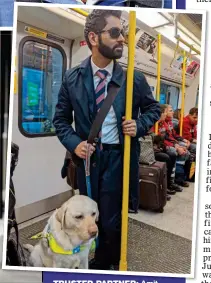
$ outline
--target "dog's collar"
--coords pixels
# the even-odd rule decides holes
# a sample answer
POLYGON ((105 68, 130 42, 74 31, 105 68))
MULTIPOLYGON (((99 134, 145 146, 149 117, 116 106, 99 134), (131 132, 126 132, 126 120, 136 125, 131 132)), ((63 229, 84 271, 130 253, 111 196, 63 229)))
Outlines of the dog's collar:
MULTIPOLYGON (((31 237, 30 239, 38 239, 45 238, 49 241, 48 242, 49 247, 53 253, 65 255, 73 255, 81 252, 88 248, 87 247, 86 245, 80 245, 71 250, 66 250, 61 247, 57 242, 53 235, 48 231, 47 233, 43 233, 43 232, 37 234, 31 237)), ((96 247, 96 243, 95 240, 92 242, 91 251, 94 251, 96 247)))

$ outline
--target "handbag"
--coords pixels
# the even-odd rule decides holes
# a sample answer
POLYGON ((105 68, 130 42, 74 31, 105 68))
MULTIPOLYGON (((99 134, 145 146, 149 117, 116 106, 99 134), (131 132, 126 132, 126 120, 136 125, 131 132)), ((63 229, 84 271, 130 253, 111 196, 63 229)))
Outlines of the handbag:
MULTIPOLYGON (((97 143, 98 139, 98 134, 105 118, 117 94, 120 88, 120 87, 114 84, 110 84, 108 89, 108 93, 102 105, 102 106, 97 114, 95 119, 92 125, 88 138, 87 143, 91 144, 96 143, 97 143)), ((62 178, 68 177, 67 178, 67 182, 74 190, 78 190, 77 181, 77 167, 80 161, 80 158, 75 155, 77 154, 67 151, 66 154, 65 161, 64 165, 62 169, 62 178)))
POLYGON ((152 136, 150 135, 143 137, 139 139, 140 145, 140 154, 139 161, 142 165, 143 164, 151 165, 156 162, 155 157, 153 146, 152 136))
POLYGON ((66 180, 68 185, 70 186, 75 190, 79 189, 77 187, 77 182, 76 167, 77 167, 75 163, 73 162, 72 155, 68 150, 66 153, 66 155, 65 159, 68 160, 67 174, 66 178, 67 178, 66 180))

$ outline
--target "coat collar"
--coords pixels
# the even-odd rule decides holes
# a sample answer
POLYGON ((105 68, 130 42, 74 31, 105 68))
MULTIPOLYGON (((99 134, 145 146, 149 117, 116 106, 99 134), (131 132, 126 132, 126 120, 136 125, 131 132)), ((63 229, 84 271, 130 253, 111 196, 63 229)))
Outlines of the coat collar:
MULTIPOLYGON (((88 107, 90 123, 92 124, 95 118, 97 111, 96 109, 95 94, 93 79, 93 73, 91 63, 91 56, 90 56, 84 60, 80 65, 80 71, 83 79, 83 83, 87 92, 88 100, 88 107)), ((113 83, 120 87, 124 84, 125 76, 122 67, 115 61, 114 63, 113 72, 111 80, 109 84, 113 83)))
MULTIPOLYGON (((115 61, 114 60, 113 76, 112 74, 111 82, 113 82, 119 86, 119 87, 123 85, 122 84, 124 80, 124 75, 123 70, 119 63, 115 61)), ((91 56, 90 56, 84 60, 81 64, 80 67, 82 75, 86 75, 84 74, 89 73, 93 78, 93 74, 91 66, 91 56)))

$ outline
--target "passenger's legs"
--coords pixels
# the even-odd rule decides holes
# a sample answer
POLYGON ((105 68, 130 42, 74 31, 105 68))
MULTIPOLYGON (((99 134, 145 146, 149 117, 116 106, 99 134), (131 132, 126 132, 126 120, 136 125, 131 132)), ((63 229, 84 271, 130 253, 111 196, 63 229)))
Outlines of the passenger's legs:
MULTIPOLYGON (((188 182, 186 182, 185 165, 187 161, 188 161, 190 156, 190 152, 188 150, 186 154, 182 155, 178 155, 176 149, 173 147, 168 147, 167 152, 167 154, 172 154, 177 155, 176 159, 176 163, 175 176, 174 183, 180 186, 187 187, 189 186, 188 182)), ((173 174, 172 173, 172 178, 174 178, 173 174)), ((174 169, 173 170, 174 172, 174 169)))
POLYGON ((189 149, 191 152, 196 153, 196 149, 197 147, 196 143, 191 143, 189 149))
POLYGON ((182 192, 180 191, 184 190, 176 184, 175 183, 175 175, 176 165, 177 153, 175 148, 173 147, 169 147, 166 152, 166 153, 169 157, 170 161, 169 168, 169 180, 168 187, 170 191, 182 192))
POLYGON ((185 187, 189 187, 189 185, 187 181, 187 173, 185 169, 188 161, 189 163, 190 153, 188 150, 187 153, 183 155, 181 155, 177 157, 176 166, 175 183, 181 186, 185 187))

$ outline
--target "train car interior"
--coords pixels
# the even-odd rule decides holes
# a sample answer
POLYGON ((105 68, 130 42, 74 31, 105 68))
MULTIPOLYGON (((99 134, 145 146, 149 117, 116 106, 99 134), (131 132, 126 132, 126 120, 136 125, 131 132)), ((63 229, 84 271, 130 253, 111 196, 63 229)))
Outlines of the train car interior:
MULTIPOLYGON (((46 220, 51 213, 70 197, 78 192, 72 190, 65 180, 61 178, 61 170, 66 152, 55 135, 55 131, 52 121, 59 91, 65 71, 81 63, 90 53, 83 35, 85 17, 69 8, 45 7, 32 7, 23 6, 18 8, 16 43, 15 78, 13 104, 12 133, 12 141, 19 146, 19 154, 18 163, 13 178, 16 194, 16 212, 21 244, 29 242, 29 237, 43 230, 46 220)), ((181 109, 182 101, 182 61, 181 50, 185 50, 188 55, 188 66, 186 72, 184 115, 186 116, 191 108, 198 107, 201 39, 202 33, 202 15, 183 13, 158 12, 153 10, 141 10, 136 12, 137 19, 135 63, 135 69, 144 73, 155 97, 157 85, 157 35, 161 34, 161 63, 160 104, 171 104, 174 111, 181 109), (193 46, 198 52, 191 51, 193 46)), ((191 266, 192 243, 193 235, 194 195, 195 189, 194 182, 190 182, 188 187, 180 193, 176 193, 166 205, 162 214, 140 209, 137 214, 129 213, 128 271, 183 274, 191 274, 191 266)), ((126 38, 123 57, 117 61, 126 69, 128 60, 128 42, 126 38)), ((122 24, 128 32, 128 13, 125 9, 122 15, 122 24)), ((8 111, 7 100, 3 112, 7 118, 8 111)))

